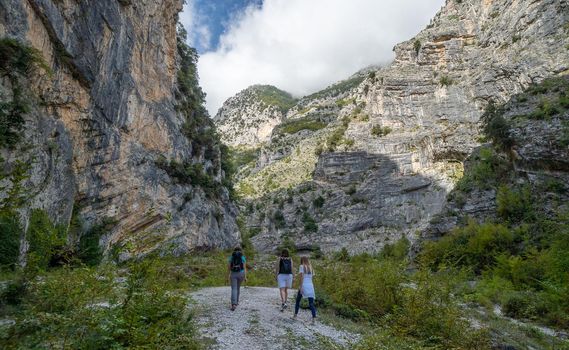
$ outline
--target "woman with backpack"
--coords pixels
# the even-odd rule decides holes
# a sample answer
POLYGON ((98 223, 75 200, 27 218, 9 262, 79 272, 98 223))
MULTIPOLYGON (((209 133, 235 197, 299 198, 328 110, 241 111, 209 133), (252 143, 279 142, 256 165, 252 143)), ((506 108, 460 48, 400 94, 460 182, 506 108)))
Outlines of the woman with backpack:
POLYGON ((313 282, 314 271, 311 265, 308 257, 301 257, 301 264, 299 267, 299 275, 300 283, 298 291, 296 298, 294 318, 296 318, 299 311, 300 305, 301 300, 303 297, 308 298, 309 305, 312 315, 312 323, 315 324, 316 314, 316 309, 314 301, 315 299, 315 294, 313 282))
POLYGON ((286 248, 282 250, 281 255, 277 260, 276 269, 276 277, 280 294, 282 304, 281 305, 281 312, 287 308, 288 292, 288 288, 292 288, 293 276, 293 263, 291 257, 289 256, 289 252, 286 248))
POLYGON ((239 303, 240 286, 243 281, 246 281, 246 275, 247 271, 246 264, 246 259, 242 252, 241 247, 237 246, 228 260, 228 268, 229 274, 228 278, 230 282, 231 288, 231 310, 234 311, 239 303))

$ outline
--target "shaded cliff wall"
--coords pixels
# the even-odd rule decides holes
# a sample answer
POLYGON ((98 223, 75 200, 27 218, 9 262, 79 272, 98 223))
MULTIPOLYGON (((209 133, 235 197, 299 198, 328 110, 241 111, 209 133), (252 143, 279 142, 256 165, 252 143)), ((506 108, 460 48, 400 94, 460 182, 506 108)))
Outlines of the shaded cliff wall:
POLYGON ((27 204, 20 210, 24 219, 31 208, 43 208, 58 223, 68 224, 74 209, 83 219, 88 228, 104 218, 111 218, 117 223, 101 241, 106 248, 114 245, 120 247, 122 256, 140 255, 157 248, 178 253, 197 247, 225 247, 235 244, 239 237, 235 222, 236 211, 225 188, 217 185, 215 193, 207 193, 201 186, 183 181, 157 166, 160 159, 170 159, 182 164, 198 165, 204 176, 217 183, 223 180, 219 145, 207 130, 212 129, 206 120, 187 110, 183 100, 193 98, 180 93, 177 77, 181 59, 178 51, 176 29, 178 14, 182 7, 181 0, 114 1, 26 0, 0 0, 0 36, 14 38, 39 50, 52 70, 52 74, 38 72, 26 82, 29 98, 33 101, 31 109, 25 116, 25 136, 18 148, 1 150, 8 169, 18 158, 31 164, 30 177, 25 184, 33 194, 27 204), (190 125, 202 134, 182 132, 184 125, 190 125), (199 146, 187 134, 202 138, 199 146))

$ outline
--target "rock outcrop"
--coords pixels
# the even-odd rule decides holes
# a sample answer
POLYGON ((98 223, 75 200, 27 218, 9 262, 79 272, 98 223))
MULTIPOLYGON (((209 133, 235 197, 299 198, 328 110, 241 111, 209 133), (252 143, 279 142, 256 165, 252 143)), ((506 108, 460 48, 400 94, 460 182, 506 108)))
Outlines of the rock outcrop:
MULTIPOLYGON (((155 250, 181 253, 198 247, 226 247, 234 244, 240 239, 235 223, 236 209, 229 199, 227 190, 220 185, 223 178, 219 146, 207 130, 212 128, 206 118, 196 119, 197 111, 188 109, 189 93, 180 87, 179 72, 184 61, 184 47, 177 39, 177 17, 182 8, 182 0, 105 1, 0 0, 0 37, 12 38, 39 51, 52 72, 37 72, 26 81, 31 109, 25 116, 25 138, 16 148, 1 150, 8 170, 19 160, 31 164, 25 186, 32 192, 29 200, 20 210, 24 222, 31 208, 45 209, 56 223, 67 225, 74 209, 88 227, 96 224, 104 218, 112 218, 116 223, 108 235, 102 237, 101 244, 107 248, 114 246, 124 258, 143 254, 155 250), (219 185, 214 193, 208 193, 202 186, 181 181, 163 166, 165 157, 175 163, 198 166, 203 175, 219 185)), ((10 84, 5 78, 2 82, 2 98, 9 98, 10 84)))
POLYGON ((301 100, 288 113, 285 121, 273 131, 270 142, 261 149, 256 169, 238 182, 237 189, 252 202, 247 207, 248 223, 254 233, 253 242, 262 249, 270 250, 288 240, 301 245, 311 244, 325 250, 347 249, 353 253, 378 250, 385 243, 404 236, 413 241, 443 209, 448 194, 463 175, 463 162, 481 144, 480 117, 490 101, 501 103, 530 85, 551 76, 567 74, 569 69, 569 31, 568 27, 569 5, 564 0, 524 1, 448 1, 429 26, 413 38, 394 47, 396 58, 389 66, 346 80, 301 100))
POLYGON ((234 147, 238 147, 255 148, 269 141, 272 129, 282 121, 287 111, 296 102, 291 95, 272 86, 262 85, 255 85, 242 91, 235 96, 227 100, 219 110, 214 119, 217 128, 223 142, 228 145, 234 147))

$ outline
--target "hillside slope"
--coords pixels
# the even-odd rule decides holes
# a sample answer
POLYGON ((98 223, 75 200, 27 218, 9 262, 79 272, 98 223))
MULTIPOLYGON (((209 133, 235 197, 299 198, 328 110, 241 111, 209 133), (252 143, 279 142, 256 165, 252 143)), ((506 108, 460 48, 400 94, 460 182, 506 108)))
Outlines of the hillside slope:
POLYGON ((415 37, 394 47, 396 58, 390 66, 353 77, 300 100, 288 113, 285 121, 273 130, 270 142, 260 150, 256 163, 238 177, 237 190, 250 203, 245 205, 248 226, 254 235, 253 241, 261 250, 270 250, 290 240, 296 245, 331 250, 346 248, 351 252, 374 251, 403 235, 413 241, 443 209, 446 198, 463 174, 463 162, 480 143, 480 117, 490 101, 504 102, 531 84, 550 76, 566 74, 569 67, 569 36, 567 2, 558 0, 534 1, 463 1, 449 0, 428 26, 415 37))

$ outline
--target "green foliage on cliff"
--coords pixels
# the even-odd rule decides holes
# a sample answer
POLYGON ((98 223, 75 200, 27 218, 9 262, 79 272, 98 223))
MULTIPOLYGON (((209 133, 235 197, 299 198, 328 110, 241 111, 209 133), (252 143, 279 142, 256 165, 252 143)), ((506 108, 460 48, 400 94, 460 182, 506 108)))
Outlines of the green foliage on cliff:
POLYGON ((39 68, 43 68, 46 72, 51 72, 39 51, 29 46, 25 45, 14 39, 8 38, 0 38, 0 74, 8 78, 10 82, 12 90, 12 97, 8 100, 1 99, 0 104, 0 148, 5 147, 12 148, 20 141, 25 122, 23 117, 29 110, 30 106, 23 91, 22 79, 29 78, 30 74, 39 68))
POLYGON ((311 117, 304 117, 285 121, 274 128, 273 135, 286 134, 294 134, 302 130, 316 131, 325 128, 328 124, 322 121, 317 118, 311 117))
POLYGON ((387 135, 391 133, 392 131, 393 130, 389 127, 383 127, 379 125, 374 125, 371 130, 371 135, 372 135, 376 137, 382 137, 387 135))
POLYGON ((277 107, 281 112, 285 113, 291 108, 296 105, 297 100, 290 94, 273 86, 269 85, 261 85, 257 86, 254 86, 260 100, 267 105, 277 107))
POLYGON ((186 44, 187 32, 180 23, 177 32, 177 49, 180 60, 180 66, 177 77, 178 88, 177 95, 178 109, 185 118, 182 128, 182 132, 191 144, 192 158, 199 160, 186 160, 181 163, 158 161, 158 165, 179 181, 184 183, 202 187, 208 196, 212 198, 220 195, 224 186, 233 196, 233 187, 231 178, 236 169, 232 164, 230 150, 222 144, 213 124, 205 107, 205 94, 199 85, 199 79, 197 69, 198 54, 196 50, 186 44), (216 178, 220 170, 224 171, 219 182, 216 178), (202 164, 208 164, 207 160, 211 164, 205 169, 202 164))
POLYGON ((26 268, 31 269, 43 270, 47 269, 52 258, 65 245, 66 239, 66 228, 62 226, 58 226, 54 225, 45 211, 34 209, 31 213, 29 221, 29 226, 26 234, 26 238, 29 243, 29 250, 27 256, 28 263, 26 268))
POLYGON ((216 196, 221 190, 221 184, 215 180, 211 174, 208 174, 201 163, 181 162, 172 159, 167 161, 165 158, 159 158, 156 163, 158 167, 164 170, 171 177, 181 184, 186 184, 202 188, 207 195, 212 198, 216 196))
MULTIPOLYGON (((464 297, 492 309, 498 303, 508 316, 547 324, 556 328, 569 329, 569 209, 565 202, 566 185, 546 169, 530 171, 531 176, 518 172, 509 153, 516 141, 510 132, 517 123, 541 123, 548 118, 537 118, 541 121, 532 121, 526 116, 504 117, 507 111, 530 111, 535 108, 546 117, 559 116, 559 110, 553 114, 545 112, 543 100, 552 101, 555 96, 560 99, 565 96, 569 82, 567 78, 553 78, 532 86, 525 92, 513 98, 509 104, 498 106, 490 104, 483 117, 484 129, 489 140, 493 141, 493 145, 484 147, 471 157, 470 164, 466 167, 465 176, 458 184, 454 193, 485 191, 496 194, 494 206, 495 211, 485 218, 471 219, 438 241, 425 243, 419 261, 434 271, 445 271, 449 269, 462 269, 472 274, 471 278, 477 280, 476 286, 464 297)), ((560 147, 553 142, 551 147, 560 147)))

